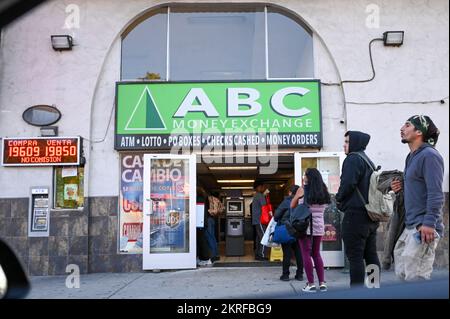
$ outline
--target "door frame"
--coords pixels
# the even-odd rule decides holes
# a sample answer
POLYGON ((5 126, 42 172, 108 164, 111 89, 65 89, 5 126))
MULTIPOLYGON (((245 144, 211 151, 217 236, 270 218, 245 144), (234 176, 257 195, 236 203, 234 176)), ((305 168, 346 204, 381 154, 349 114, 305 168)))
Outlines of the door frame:
MULTIPOLYGON (((345 152, 324 152, 308 153, 294 152, 294 163, 295 185, 302 185, 302 175, 301 158, 339 158, 339 170, 341 176, 343 162, 345 158, 345 152)), ((325 267, 345 267, 344 250, 344 243, 342 242, 343 249, 340 251, 322 251, 323 243, 321 243, 321 254, 325 267)))
POLYGON ((162 269, 189 269, 196 268, 196 178, 196 154, 184 155, 168 154, 144 154, 144 170, 143 205, 143 270, 162 269), (150 195, 151 185, 151 161, 159 159, 180 159, 189 161, 189 175, 188 179, 189 185, 189 249, 187 253, 150 253, 150 216, 152 213, 152 208, 150 195))

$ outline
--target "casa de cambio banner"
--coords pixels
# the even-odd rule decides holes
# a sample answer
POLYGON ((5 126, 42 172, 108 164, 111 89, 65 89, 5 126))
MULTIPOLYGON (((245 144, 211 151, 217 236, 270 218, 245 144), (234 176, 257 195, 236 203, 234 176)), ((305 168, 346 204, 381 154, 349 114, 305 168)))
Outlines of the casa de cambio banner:
POLYGON ((202 150, 208 148, 241 148, 248 149, 263 145, 285 148, 322 147, 322 129, 320 87, 320 80, 303 81, 224 82, 117 82, 116 87, 116 115, 115 150, 132 150, 184 148, 202 150))

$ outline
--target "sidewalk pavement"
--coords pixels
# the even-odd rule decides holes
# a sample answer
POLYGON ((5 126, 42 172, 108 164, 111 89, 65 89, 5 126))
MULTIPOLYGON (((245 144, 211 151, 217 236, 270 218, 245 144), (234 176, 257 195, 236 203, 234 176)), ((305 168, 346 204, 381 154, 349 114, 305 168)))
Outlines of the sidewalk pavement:
MULTIPOLYGON (((287 282, 280 281, 281 268, 275 267, 218 268, 211 267, 190 270, 132 273, 103 273, 80 275, 80 288, 66 288, 66 276, 36 277, 31 278, 32 289, 27 298, 32 299, 211 299, 281 298, 301 298, 306 294, 300 290, 306 282, 292 279, 296 269, 291 269, 291 280, 287 282)), ((325 273, 327 283, 330 292, 349 288, 349 273, 343 273, 342 269, 328 269, 325 273)), ((385 285, 401 282, 392 271, 382 272, 381 279, 381 289, 385 285)), ((448 277, 448 270, 434 271, 434 277, 448 277)), ((325 294, 329 292, 317 292, 317 294, 325 294)))

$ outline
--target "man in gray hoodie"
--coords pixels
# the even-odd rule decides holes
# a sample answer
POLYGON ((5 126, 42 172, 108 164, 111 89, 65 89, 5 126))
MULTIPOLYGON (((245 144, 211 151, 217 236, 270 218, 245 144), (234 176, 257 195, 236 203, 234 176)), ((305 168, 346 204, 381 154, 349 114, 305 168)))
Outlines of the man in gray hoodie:
POLYGON ((406 159, 403 184, 399 181, 393 181, 391 187, 394 192, 404 189, 405 219, 405 229, 395 245, 394 254, 395 271, 398 276, 406 280, 429 279, 433 270, 433 265, 435 257, 435 250, 443 234, 442 211, 444 199, 442 186, 444 171, 443 158, 434 147, 439 135, 439 131, 430 118, 423 115, 416 115, 409 118, 401 129, 402 143, 408 144, 410 151, 406 159))

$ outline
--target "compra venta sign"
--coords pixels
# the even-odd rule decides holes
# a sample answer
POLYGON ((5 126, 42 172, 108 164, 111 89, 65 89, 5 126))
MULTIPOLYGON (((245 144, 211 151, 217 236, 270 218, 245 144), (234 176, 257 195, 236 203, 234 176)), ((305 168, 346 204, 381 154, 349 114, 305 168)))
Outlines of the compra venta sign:
POLYGON ((297 82, 245 82, 227 83, 219 82, 197 83, 117 83, 116 98, 116 133, 115 148, 119 150, 152 148, 167 149, 177 146, 188 147, 198 147, 213 146, 217 147, 238 146, 250 147, 261 144, 277 145, 279 147, 322 147, 322 131, 320 97, 320 81, 297 82))

